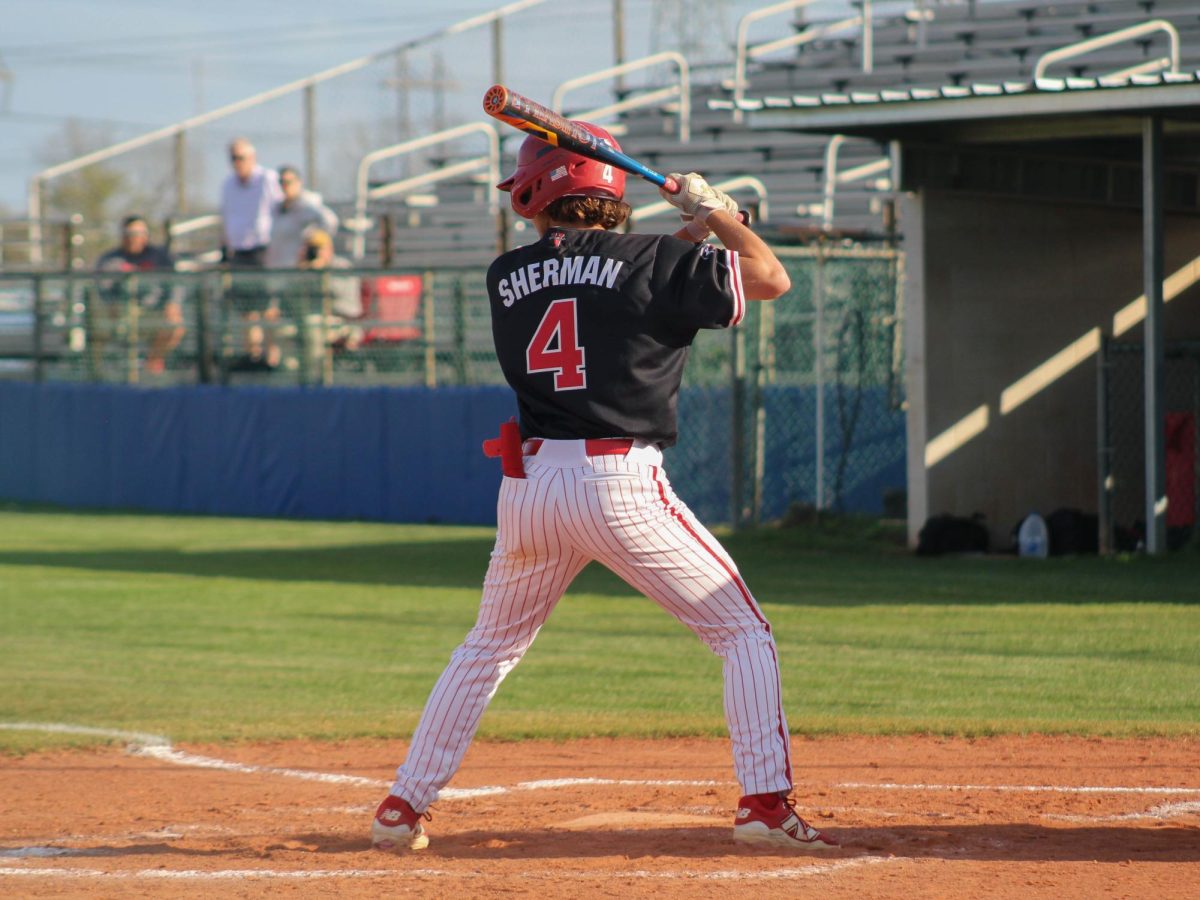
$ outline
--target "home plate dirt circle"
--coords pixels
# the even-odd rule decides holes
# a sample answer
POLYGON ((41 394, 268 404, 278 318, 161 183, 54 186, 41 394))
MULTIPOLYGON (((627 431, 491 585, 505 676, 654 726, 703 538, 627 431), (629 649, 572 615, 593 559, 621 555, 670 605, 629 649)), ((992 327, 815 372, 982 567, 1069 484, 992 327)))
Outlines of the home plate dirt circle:
POLYGON ((1153 896, 1157 899, 1192 897, 1200 848, 1200 743, 1194 739, 1105 740, 1032 736, 972 740, 908 737, 794 739, 798 811, 846 844, 839 852, 792 854, 739 847, 729 839, 737 793, 725 740, 531 742, 474 744, 457 779, 432 811, 430 848, 400 857, 371 850, 367 835, 371 816, 406 748, 400 741, 284 742, 180 747, 165 737, 91 730, 117 744, 0 758, 0 896, 257 897, 270 889, 295 897, 408 895, 555 896, 679 898, 816 894, 826 898, 1010 896, 1153 896))

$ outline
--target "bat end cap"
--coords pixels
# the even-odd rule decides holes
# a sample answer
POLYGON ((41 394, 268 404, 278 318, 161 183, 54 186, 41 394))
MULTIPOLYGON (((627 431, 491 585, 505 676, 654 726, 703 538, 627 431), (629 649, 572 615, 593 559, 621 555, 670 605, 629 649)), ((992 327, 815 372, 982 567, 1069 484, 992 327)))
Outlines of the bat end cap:
POLYGON ((483 108, 489 114, 493 114, 504 109, 507 102, 508 91, 504 86, 497 84, 489 88, 485 93, 483 100, 483 108))

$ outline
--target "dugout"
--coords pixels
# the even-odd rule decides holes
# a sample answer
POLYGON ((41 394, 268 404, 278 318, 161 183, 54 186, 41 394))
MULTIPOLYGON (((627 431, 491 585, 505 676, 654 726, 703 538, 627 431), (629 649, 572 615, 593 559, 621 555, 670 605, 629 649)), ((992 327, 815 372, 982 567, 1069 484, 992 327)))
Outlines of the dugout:
POLYGON ((1012 528, 1027 512, 1072 508, 1103 514, 1116 490, 1139 490, 1148 551, 1165 549, 1169 494, 1173 524, 1196 522, 1196 436, 1200 384, 1167 397, 1164 360, 1170 347, 1194 346, 1200 337, 1200 82, 1193 73, 1106 78, 765 99, 751 115, 751 126, 870 138, 891 149, 906 270, 904 296, 910 541, 930 514, 985 515, 994 547, 1007 547, 1012 528), (1113 342, 1143 346, 1142 373, 1122 422, 1122 438, 1141 445, 1141 472, 1126 473, 1119 485, 1106 458, 1114 392, 1101 367, 1113 342), (1172 428, 1193 431, 1191 460, 1174 455, 1169 472, 1165 436, 1169 416, 1172 428))

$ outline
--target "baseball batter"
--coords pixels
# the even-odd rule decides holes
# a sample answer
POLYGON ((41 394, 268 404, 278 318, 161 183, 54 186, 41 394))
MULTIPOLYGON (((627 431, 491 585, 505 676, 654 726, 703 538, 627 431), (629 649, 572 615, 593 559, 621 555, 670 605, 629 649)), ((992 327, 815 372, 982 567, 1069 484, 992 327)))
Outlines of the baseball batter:
MULTIPOLYGON (((747 301, 775 299, 791 286, 786 272, 766 244, 735 218, 736 204, 697 175, 675 176, 684 190, 664 197, 680 209, 686 226, 673 237, 614 233, 630 212, 623 200, 625 173, 530 137, 522 143, 515 173, 498 187, 511 193, 512 209, 533 223, 541 239, 497 258, 487 276, 496 351, 506 378, 516 394, 521 420, 491 446, 506 471, 498 499, 498 529, 476 622, 434 687, 391 791, 377 811, 371 828, 374 847, 397 851, 427 847, 426 811, 457 770, 492 696, 529 647, 574 577, 593 559, 605 565, 688 627, 723 660, 724 704, 742 796, 734 820, 734 841, 806 851, 837 847, 837 841, 810 826, 794 812, 788 729, 781 701, 779 666, 771 628, 728 554, 675 495, 662 468, 662 449, 675 443, 677 396, 689 347, 700 328, 729 328, 741 322, 747 301), (703 241, 712 230, 725 249, 703 241)), ((603 128, 579 123, 617 148, 616 142, 603 128)))

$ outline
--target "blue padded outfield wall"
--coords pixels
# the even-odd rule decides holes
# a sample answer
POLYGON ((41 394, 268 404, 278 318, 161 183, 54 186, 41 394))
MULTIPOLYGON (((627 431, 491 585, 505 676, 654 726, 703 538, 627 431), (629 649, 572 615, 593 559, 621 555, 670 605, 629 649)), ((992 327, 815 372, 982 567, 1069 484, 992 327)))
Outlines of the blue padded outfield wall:
MULTIPOLYGON (((124 386, 0 382, 0 499, 67 506, 224 515, 494 524, 500 462, 483 456, 479 445, 516 411, 512 392, 506 386, 423 388, 228 388, 197 386, 145 389, 124 386)), ((677 492, 703 521, 729 521, 729 390, 686 388, 680 397, 680 445, 668 452, 666 467, 677 492)), ((811 501, 815 450, 811 424, 815 398, 813 389, 773 388, 763 397, 769 423, 765 462, 764 517, 779 517, 796 496, 811 501)), ((849 469, 856 474, 843 491, 844 510, 879 513, 884 490, 905 485, 903 413, 873 417, 875 433, 857 435, 849 469)), ((827 472, 836 464, 832 438, 827 450, 827 472)), ((883 395, 871 394, 866 402, 884 403, 883 395)))
POLYGON ((388 389, 321 389, 188 387, 140 390, 126 386, 0 383, 0 498, 81 507, 125 508, 207 514, 419 522, 494 523, 499 462, 482 456, 480 442, 516 411, 511 391, 501 388, 388 389))

